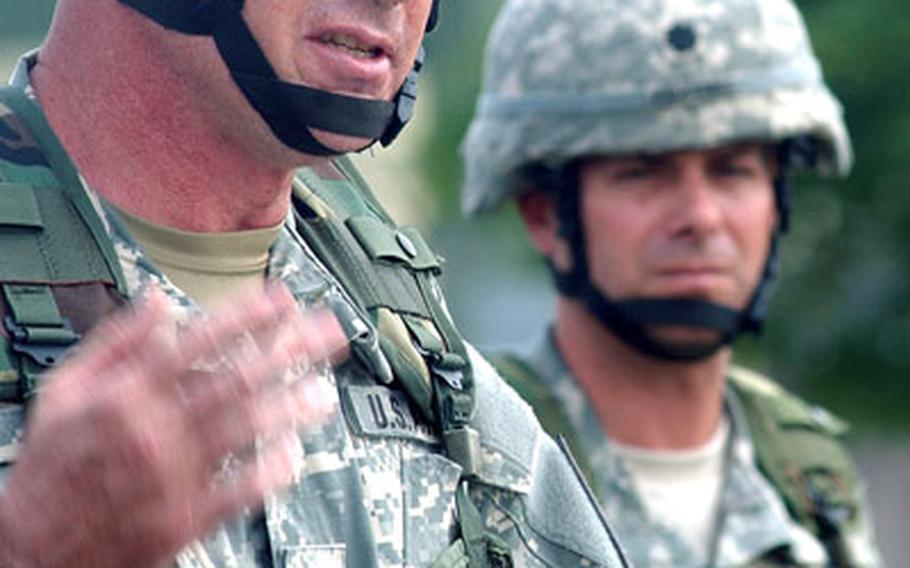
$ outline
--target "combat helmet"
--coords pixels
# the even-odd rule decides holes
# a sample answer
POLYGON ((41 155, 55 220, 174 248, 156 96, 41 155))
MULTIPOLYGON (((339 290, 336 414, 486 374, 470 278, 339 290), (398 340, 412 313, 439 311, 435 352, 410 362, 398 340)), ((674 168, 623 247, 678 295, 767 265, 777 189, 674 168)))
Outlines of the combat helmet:
POLYGON ((556 196, 560 230, 573 246, 573 267, 569 274, 554 270, 557 286, 566 295, 579 297, 615 332, 638 348, 661 358, 689 360, 706 357, 744 331, 759 331, 776 268, 778 236, 788 224, 788 172, 801 167, 826 175, 846 175, 852 164, 852 151, 839 103, 826 86, 800 13, 789 0, 508 0, 498 16, 487 47, 483 87, 462 151, 465 163, 464 208, 469 215, 490 211, 527 187, 529 171, 534 173, 536 185, 549 176, 556 196), (571 177, 571 164, 584 156, 663 153, 676 150, 709 148, 739 141, 766 141, 777 146, 782 169, 774 185, 781 221, 775 233, 762 279, 746 309, 738 311, 707 302, 673 298, 614 301, 595 289, 587 274, 584 238, 577 211, 577 180, 571 177), (644 327, 662 324, 683 324, 718 329, 723 339, 708 348, 682 352, 654 344, 644 327))
MULTIPOLYGON (((423 64, 422 47, 412 70, 392 101, 369 99, 342 95, 281 80, 263 52, 244 19, 242 12, 245 0, 118 0, 166 28, 185 34, 211 36, 231 76, 249 103, 263 119, 277 138, 291 148, 313 155, 334 155, 340 152, 322 144, 311 135, 310 128, 316 128, 339 134, 364 138, 387 145, 394 140, 412 116, 417 94, 417 78, 423 64)), ((440 0, 434 0, 427 24, 427 32, 432 31, 438 20, 440 0)))

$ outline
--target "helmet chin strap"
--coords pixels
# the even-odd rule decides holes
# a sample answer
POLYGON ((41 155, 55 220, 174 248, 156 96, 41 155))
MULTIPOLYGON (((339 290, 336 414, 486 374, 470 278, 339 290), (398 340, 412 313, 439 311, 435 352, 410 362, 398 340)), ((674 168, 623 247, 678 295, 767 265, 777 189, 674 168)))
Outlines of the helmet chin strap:
POLYGON ((772 235, 770 249, 760 281, 747 306, 741 310, 696 298, 635 298, 615 300, 605 294, 591 281, 586 254, 586 239, 580 213, 580 196, 577 166, 571 165, 546 175, 544 185, 548 185, 554 196, 560 234, 569 244, 572 256, 572 267, 566 272, 549 263, 558 290, 567 297, 580 299, 588 311, 629 346, 648 356, 665 361, 680 362, 695 362, 709 358, 744 333, 760 333, 766 313, 772 288, 778 272, 778 250, 779 236, 787 229, 789 206, 789 186, 787 177, 781 174, 775 179, 774 187, 780 221, 772 235), (661 339, 652 332, 653 328, 665 326, 683 327, 715 332, 717 339, 705 342, 679 342, 661 339))
MULTIPOLYGON (((282 81, 262 51, 242 16, 243 0, 205 0, 194 3, 188 0, 119 0, 166 28, 186 34, 211 36, 231 76, 249 103, 263 119, 277 138, 289 148, 311 155, 326 156, 337 155, 344 152, 323 145, 311 134, 311 127, 337 134, 372 140, 364 148, 379 140, 385 147, 394 140, 413 114, 417 93, 417 78, 423 63, 422 47, 412 70, 392 101, 354 97, 282 81)), ((438 6, 435 1, 428 28, 435 24, 438 6)))

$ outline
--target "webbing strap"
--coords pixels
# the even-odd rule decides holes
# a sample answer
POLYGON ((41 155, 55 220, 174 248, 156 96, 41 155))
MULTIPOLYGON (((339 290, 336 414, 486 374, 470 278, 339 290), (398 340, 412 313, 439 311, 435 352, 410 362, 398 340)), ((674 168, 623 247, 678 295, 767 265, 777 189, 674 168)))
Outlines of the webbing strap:
POLYGON ((467 493, 467 487, 466 483, 461 483, 456 494, 456 504, 459 516, 461 532, 461 537, 465 544, 466 551, 472 567, 478 567, 485 566, 487 558, 484 537, 485 532, 480 514, 467 493))
POLYGON ((486 531, 479 511, 468 493, 468 482, 462 482, 456 494, 456 504, 458 511, 461 530, 461 540, 471 568, 511 568, 513 564, 510 550, 506 544, 497 537, 486 531))
POLYGON ((2 325, 6 336, 0 336, 0 400, 17 403, 28 400, 36 392, 39 376, 49 367, 57 363, 80 337, 74 327, 83 332, 107 312, 96 308, 110 308, 127 296, 127 285, 118 259, 105 229, 85 191, 78 173, 35 102, 20 88, 0 86, 0 105, 6 110, 0 118, 0 132, 7 143, 16 143, 19 151, 0 154, 0 171, 5 179, 0 183, 0 250, 4 251, 0 269, 0 313, 4 314, 2 325), (65 299, 62 310, 58 302, 60 297, 65 299), (85 298, 74 294, 85 291, 85 298), (118 294, 108 294, 115 287, 118 294))
POLYGON ((729 382, 739 396, 754 444, 758 465, 782 496, 790 512, 797 521, 818 537, 826 549, 831 563, 835 565, 854 565, 846 537, 859 520, 859 477, 852 459, 839 438, 846 426, 820 409, 813 409, 782 390, 759 392, 746 379, 733 372, 729 382))
MULTIPOLYGON (((38 106, 20 88, 6 87, 0 89, 0 101, 24 121, 40 145, 43 156, 57 180, 59 188, 76 211, 94 243, 93 250, 99 252, 104 262, 104 266, 110 277, 110 281, 115 284, 119 293, 124 297, 128 296, 128 288, 116 253, 104 227, 95 210, 93 205, 83 191, 83 186, 78 173, 38 106)), ((54 221, 63 221, 65 212, 61 212, 60 218, 54 221)), ((87 255, 91 250, 79 251, 87 255)))
POLYGON ((431 564, 429 568, 470 568, 470 559, 467 554, 465 545, 463 540, 459 538, 454 542, 431 564))
POLYGON ((49 287, 45 285, 22 285, 2 284, 2 291, 11 312, 4 318, 4 326, 10 337, 11 351, 19 355, 19 368, 23 381, 18 394, 26 400, 33 395, 37 387, 37 378, 40 373, 60 360, 68 349, 79 339, 79 335, 74 332, 69 321, 62 317, 49 287))
POLYGON ((401 386, 429 420, 434 421, 442 433, 447 456, 462 467, 462 481, 456 499, 461 536, 433 566, 468 566, 482 568, 511 566, 510 551, 506 545, 484 530, 481 515, 467 493, 467 483, 476 479, 480 464, 480 436, 470 425, 474 409, 474 382, 467 349, 445 310, 435 279, 440 269, 437 259, 416 232, 399 229, 371 194, 368 187, 346 160, 338 160, 335 172, 302 171, 300 177, 306 187, 295 189, 294 205, 301 234, 358 305, 358 309, 369 315, 379 336, 379 343, 401 386), (422 358, 430 377, 424 377, 411 360, 408 350, 422 358))
MULTIPOLYGON (((481 462, 479 433, 468 425, 473 415, 475 400, 475 383, 465 344, 442 306, 430 274, 417 273, 416 278, 425 301, 444 340, 446 349, 429 354, 438 416, 442 427, 447 456, 462 466, 462 482, 456 496, 461 536, 471 568, 509 568, 513 565, 510 548, 493 534, 485 530, 480 513, 468 493, 468 483, 476 478, 481 462)), ((419 341, 421 337, 418 333, 415 337, 419 341)))

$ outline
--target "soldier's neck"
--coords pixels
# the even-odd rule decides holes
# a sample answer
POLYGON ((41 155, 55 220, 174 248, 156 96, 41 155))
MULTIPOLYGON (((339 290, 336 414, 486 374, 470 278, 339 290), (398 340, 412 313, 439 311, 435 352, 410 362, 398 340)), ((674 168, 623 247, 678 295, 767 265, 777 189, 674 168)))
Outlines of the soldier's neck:
MULTIPOLYGON (((74 163, 93 189, 124 210, 159 224, 188 231, 218 232, 274 226, 287 214, 293 165, 286 155, 270 160, 256 140, 234 140, 220 132, 198 93, 193 93, 194 82, 179 75, 147 50, 138 39, 134 47, 122 37, 111 40, 97 39, 76 56, 73 35, 64 22, 48 39, 31 74, 32 83, 49 121, 74 163), (131 45, 131 53, 123 54, 123 45, 131 45), (64 41, 55 41, 60 35, 68 35, 64 41)), ((251 116, 231 117, 236 120, 257 120, 251 109, 251 116)), ((239 90, 228 97, 240 97, 239 90)), ((97 29, 105 30, 102 22, 97 29)))
POLYGON ((608 330, 579 303, 560 298, 557 305, 556 338, 557 344, 569 368, 589 397, 601 424, 611 439, 626 445, 654 449, 682 449, 698 447, 706 443, 719 425, 722 413, 725 378, 731 355, 728 348, 705 360, 686 364, 662 361, 643 355, 620 340, 608 330))

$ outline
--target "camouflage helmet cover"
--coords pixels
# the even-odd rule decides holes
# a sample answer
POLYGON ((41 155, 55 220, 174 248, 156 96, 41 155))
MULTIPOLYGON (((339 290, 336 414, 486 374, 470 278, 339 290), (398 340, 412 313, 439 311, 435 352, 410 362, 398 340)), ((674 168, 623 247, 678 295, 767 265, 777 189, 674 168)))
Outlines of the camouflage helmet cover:
POLYGON ((598 154, 651 153, 709 147, 742 140, 776 141, 807 134, 815 143, 811 166, 823 174, 846 174, 852 163, 852 151, 839 104, 826 87, 801 16, 791 0, 516 0, 507 0, 494 26, 487 47, 483 91, 462 149, 466 166, 464 209, 471 214, 493 209, 518 189, 520 167, 537 161, 556 166, 577 157, 598 154))

